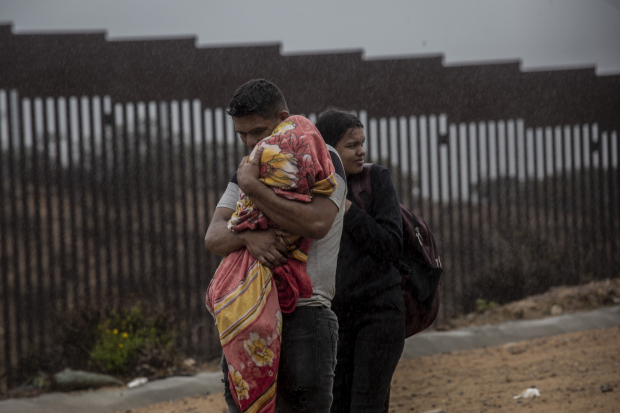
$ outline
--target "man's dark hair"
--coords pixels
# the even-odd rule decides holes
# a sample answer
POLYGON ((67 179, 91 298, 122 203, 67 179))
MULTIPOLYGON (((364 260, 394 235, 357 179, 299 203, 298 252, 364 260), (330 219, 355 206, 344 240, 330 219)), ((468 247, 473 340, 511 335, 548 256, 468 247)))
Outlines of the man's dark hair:
POLYGON ((344 135, 349 128, 363 128, 362 124, 356 116, 341 110, 333 108, 329 108, 320 114, 316 123, 316 126, 324 140, 328 144, 335 147, 338 142, 344 135))
POLYGON ((235 92, 226 110, 227 114, 233 117, 242 117, 256 115, 269 119, 278 116, 282 110, 288 111, 287 105, 283 95, 279 88, 274 84, 264 79, 253 79, 240 86, 235 92))

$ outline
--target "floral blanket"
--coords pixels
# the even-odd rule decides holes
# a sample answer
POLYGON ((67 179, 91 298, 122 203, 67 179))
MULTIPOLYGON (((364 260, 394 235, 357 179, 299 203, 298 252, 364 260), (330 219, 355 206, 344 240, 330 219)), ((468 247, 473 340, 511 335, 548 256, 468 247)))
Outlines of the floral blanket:
MULTIPOLYGON (((311 297, 312 286, 306 271, 307 256, 311 240, 298 236, 292 235, 279 240, 287 246, 289 254, 287 263, 272 270, 263 266, 244 248, 229 255, 222 261, 207 290, 206 305, 215 319, 226 359, 228 363, 230 387, 236 402, 242 412, 275 412, 275 400, 282 328, 282 312, 290 312, 294 310, 298 297, 311 297)), ((328 151, 317 129, 309 120, 300 116, 292 116, 280 124, 271 135, 259 142, 250 156, 250 162, 259 146, 264 147, 260 162, 260 180, 273 189, 276 194, 295 201, 308 202, 317 194, 330 196, 336 188, 335 171, 328 151)), ((245 194, 241 193, 236 210, 229 222, 229 229, 234 232, 277 227, 275 223, 262 213, 245 194)))

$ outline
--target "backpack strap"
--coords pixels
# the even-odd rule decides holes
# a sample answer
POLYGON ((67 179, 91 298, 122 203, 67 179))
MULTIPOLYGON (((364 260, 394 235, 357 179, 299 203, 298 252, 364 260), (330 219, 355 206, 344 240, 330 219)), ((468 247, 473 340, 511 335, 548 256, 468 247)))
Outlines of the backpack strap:
POLYGON ((351 185, 354 197, 359 207, 363 209, 366 213, 370 215, 370 207, 373 202, 371 178, 371 174, 370 174, 373 163, 364 163, 362 172, 352 177, 351 185))

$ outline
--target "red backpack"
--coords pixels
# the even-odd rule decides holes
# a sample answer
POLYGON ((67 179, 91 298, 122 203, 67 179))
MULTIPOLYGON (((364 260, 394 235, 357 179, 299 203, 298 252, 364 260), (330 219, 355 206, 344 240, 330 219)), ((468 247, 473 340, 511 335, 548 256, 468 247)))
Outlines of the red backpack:
MULTIPOLYGON (((403 227, 403 250, 401 256, 396 264, 402 278, 402 289, 406 310, 405 337, 409 337, 422 331, 430 326, 436 319, 440 305, 441 295, 440 277, 443 271, 441 262, 433 234, 422 217, 412 212, 400 203, 403 227)), ((372 204, 372 188, 370 174, 372 163, 364 163, 362 173, 352 176, 351 183, 354 197, 359 207, 370 215, 369 209, 372 204)))

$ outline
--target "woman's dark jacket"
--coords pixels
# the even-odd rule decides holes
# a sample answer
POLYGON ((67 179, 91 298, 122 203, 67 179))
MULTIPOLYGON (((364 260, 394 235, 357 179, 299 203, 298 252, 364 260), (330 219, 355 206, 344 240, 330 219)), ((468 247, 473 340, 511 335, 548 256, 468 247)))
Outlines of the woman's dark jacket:
POLYGON ((371 216, 358 206, 355 200, 351 185, 354 176, 349 176, 347 180, 348 190, 347 199, 353 203, 345 215, 336 274, 336 293, 332 302, 335 307, 354 305, 400 284, 402 278, 393 263, 399 258, 402 248, 402 221, 398 198, 388 170, 380 165, 373 165, 371 169, 372 196, 373 200, 370 210, 371 216))

